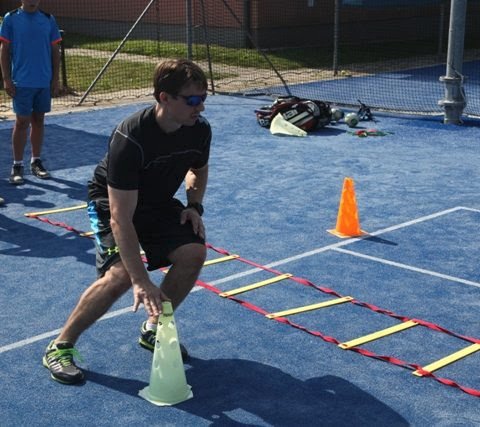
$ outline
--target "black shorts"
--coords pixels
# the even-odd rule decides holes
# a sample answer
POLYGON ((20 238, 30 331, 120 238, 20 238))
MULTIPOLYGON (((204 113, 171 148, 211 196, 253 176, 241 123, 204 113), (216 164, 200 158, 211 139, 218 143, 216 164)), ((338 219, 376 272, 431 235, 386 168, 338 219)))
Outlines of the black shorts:
MULTIPOLYGON (((180 224, 180 213, 186 208, 178 199, 173 199, 161 206, 145 208, 141 210, 137 209, 133 221, 141 247, 145 253, 148 264, 147 270, 152 271, 170 265, 169 254, 178 247, 192 243, 205 244, 205 240, 194 233, 190 221, 183 225, 180 224)), ((115 241, 110 225, 110 213, 108 199, 98 199, 88 202, 88 213, 92 230, 95 236, 96 252, 96 265, 98 276, 102 277, 112 265, 121 260, 118 247, 115 241)))

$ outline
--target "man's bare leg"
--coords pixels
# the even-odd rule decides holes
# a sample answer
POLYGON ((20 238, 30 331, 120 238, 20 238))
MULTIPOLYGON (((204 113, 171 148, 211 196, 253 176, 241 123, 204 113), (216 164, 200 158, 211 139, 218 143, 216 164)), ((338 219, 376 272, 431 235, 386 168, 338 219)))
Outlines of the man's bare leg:
MULTIPOLYGON (((206 249, 204 245, 192 243, 180 247, 174 250, 169 256, 172 265, 170 268, 161 285, 162 291, 171 299, 173 308, 176 309, 182 302, 193 288, 202 268, 206 258, 206 249)), ((156 325, 158 318, 156 317, 149 317, 148 322, 156 325)))
POLYGON ((79 301, 67 320, 60 334, 55 340, 56 343, 64 341, 75 344, 81 334, 87 329, 104 314, 105 314, 115 301, 129 289, 131 285, 130 279, 122 263, 118 261, 106 272, 104 276, 93 283, 82 295, 79 301))
POLYGON ((28 130, 30 126, 31 118, 30 116, 21 116, 17 115, 12 134, 12 143, 13 161, 22 161, 27 140, 28 130))
POLYGON ((44 121, 45 113, 33 112, 31 118, 31 124, 30 137, 32 157, 39 158, 41 157, 41 151, 43 143, 44 137, 44 121))

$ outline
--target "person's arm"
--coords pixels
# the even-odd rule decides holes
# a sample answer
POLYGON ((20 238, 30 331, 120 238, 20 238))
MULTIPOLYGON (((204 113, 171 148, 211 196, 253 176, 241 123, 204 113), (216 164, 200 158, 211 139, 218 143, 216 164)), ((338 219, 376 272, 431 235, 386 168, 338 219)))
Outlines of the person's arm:
MULTIPOLYGON (((206 189, 208 180, 208 163, 200 169, 190 169, 187 174, 185 180, 187 199, 187 203, 190 204, 202 203, 206 189)), ((205 237, 205 230, 201 216, 197 210, 196 208, 188 208, 183 211, 181 217, 181 224, 191 221, 194 232, 204 239, 205 237)))
POLYGON ((204 195, 206 190, 208 179, 208 164, 199 169, 190 169, 187 174, 185 180, 187 199, 188 203, 202 203, 204 195))
POLYGON ((59 82, 60 60, 60 43, 53 44, 51 49, 52 61, 52 76, 51 89, 53 97, 59 95, 59 82))
POLYGON ((109 186, 108 189, 111 217, 110 223, 115 240, 118 247, 122 262, 131 279, 134 297, 134 303, 133 310, 136 311, 142 302, 149 316, 157 316, 161 311, 161 304, 163 300, 168 300, 168 297, 158 288, 152 283, 141 258, 139 240, 133 224, 133 217, 137 204, 138 190, 118 190, 109 186))
POLYGON ((15 97, 15 87, 11 78, 11 64, 10 47, 10 43, 2 41, 1 45, 0 56, 0 66, 1 66, 3 82, 6 93, 11 97, 15 97))

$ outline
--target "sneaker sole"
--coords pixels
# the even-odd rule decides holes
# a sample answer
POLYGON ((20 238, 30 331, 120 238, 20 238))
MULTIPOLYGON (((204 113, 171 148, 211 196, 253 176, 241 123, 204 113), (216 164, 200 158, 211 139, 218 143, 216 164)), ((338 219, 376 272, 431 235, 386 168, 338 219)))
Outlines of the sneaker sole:
POLYGON ((41 176, 42 175, 38 175, 34 173, 32 173, 32 175, 40 179, 50 179, 51 177, 51 175, 50 174, 41 176))
POLYGON ((84 377, 83 372, 81 378, 73 380, 74 381, 66 381, 55 376, 50 370, 47 362, 45 356, 42 359, 42 365, 47 369, 50 371, 50 375, 52 379, 59 383, 67 385, 71 385, 80 383, 84 381, 84 377))
POLYGON ((19 180, 15 180, 9 179, 9 183, 13 185, 23 185, 24 183, 24 179, 19 180))
POLYGON ((138 342, 140 346, 152 352, 154 351, 154 346, 150 345, 149 343, 145 341, 141 338, 139 338, 138 342))

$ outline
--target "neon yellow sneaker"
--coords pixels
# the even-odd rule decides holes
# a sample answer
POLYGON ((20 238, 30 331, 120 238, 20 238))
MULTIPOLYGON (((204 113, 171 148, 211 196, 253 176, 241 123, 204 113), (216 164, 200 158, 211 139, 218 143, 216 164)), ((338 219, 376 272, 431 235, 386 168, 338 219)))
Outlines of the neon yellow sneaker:
POLYGON ((73 384, 78 383, 84 380, 84 373, 74 364, 73 357, 75 356, 81 360, 81 356, 71 343, 67 342, 60 342, 56 344, 52 340, 46 350, 43 359, 43 366, 50 370, 52 379, 64 384, 73 384))

